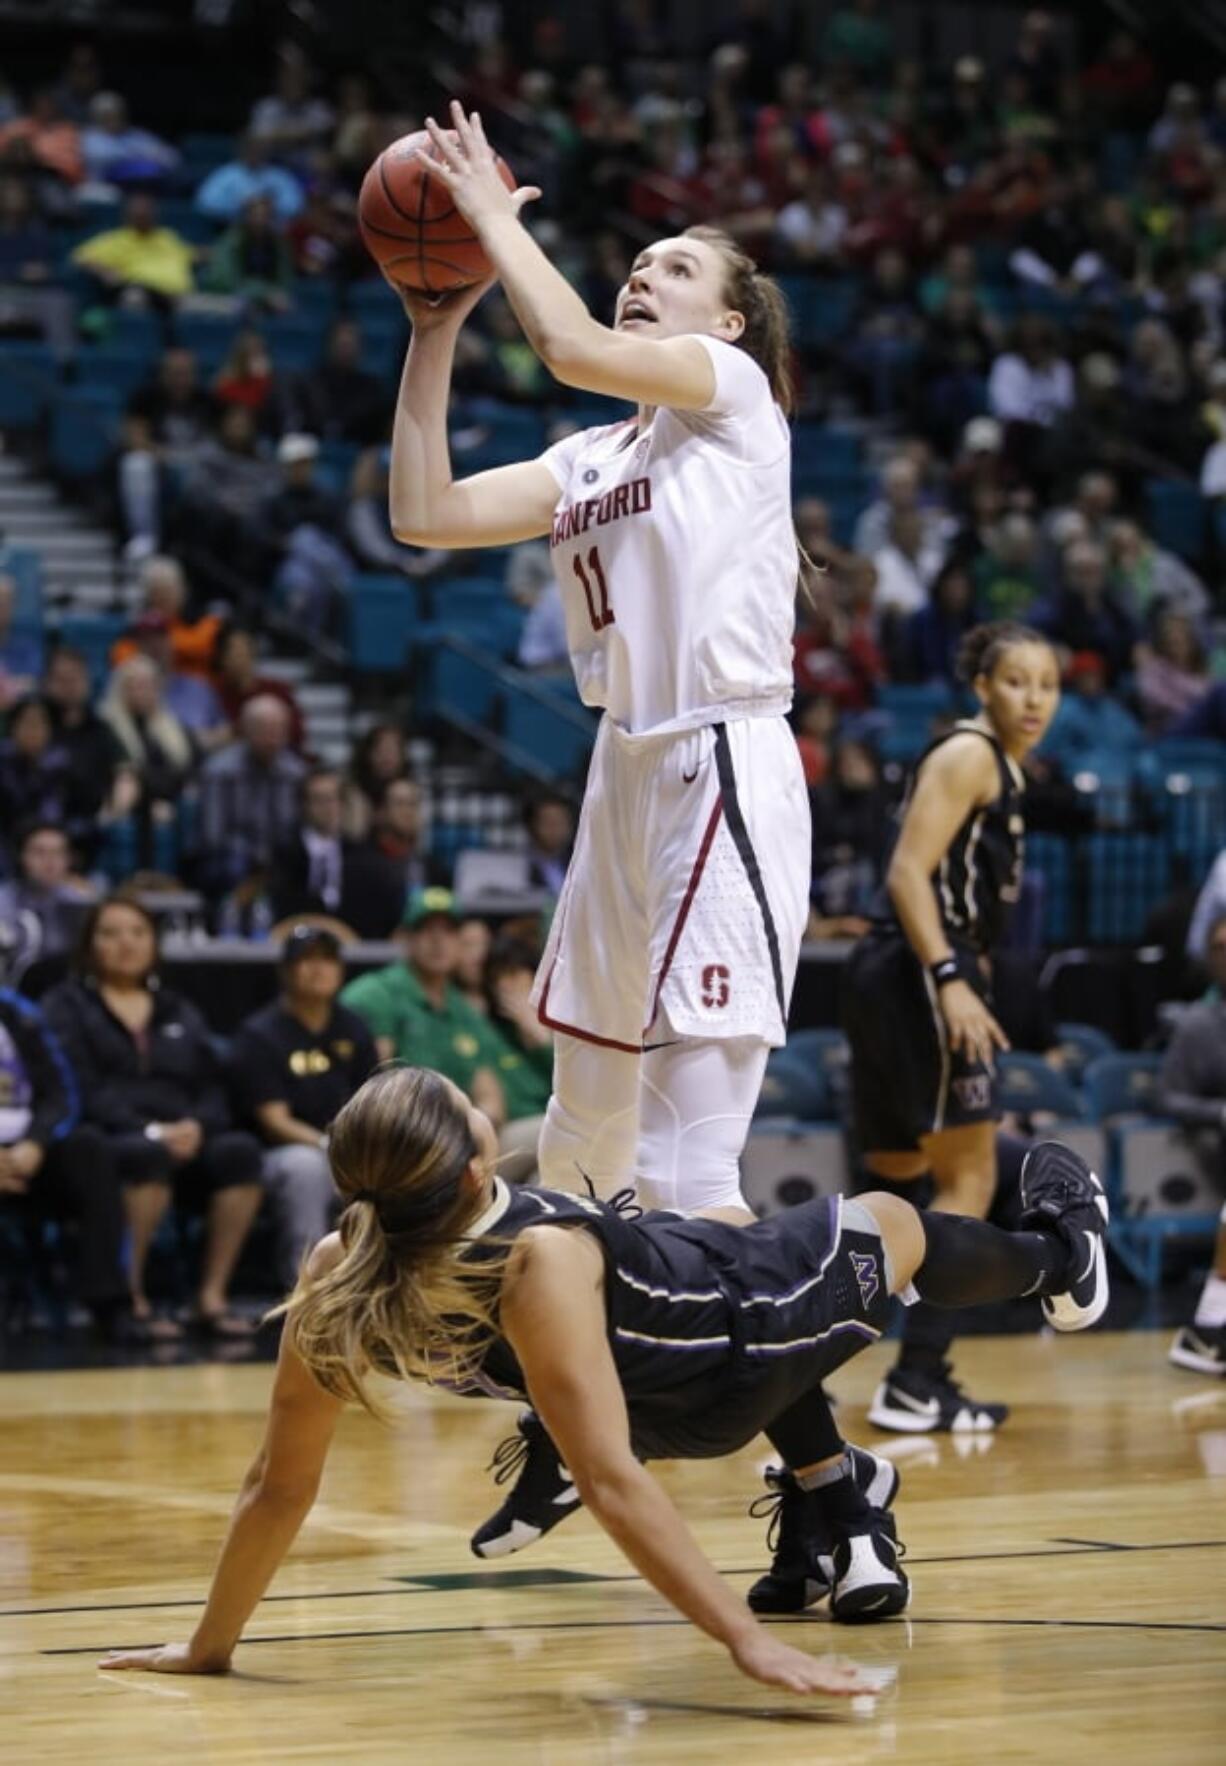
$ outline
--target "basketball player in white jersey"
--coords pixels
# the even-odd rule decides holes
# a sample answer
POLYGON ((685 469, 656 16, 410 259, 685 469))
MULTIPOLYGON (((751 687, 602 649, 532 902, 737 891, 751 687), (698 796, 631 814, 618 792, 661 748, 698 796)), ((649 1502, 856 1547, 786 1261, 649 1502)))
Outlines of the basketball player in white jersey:
MULTIPOLYGON (((533 994, 542 1021, 555 1031, 554 1085, 539 1145, 541 1184, 608 1195, 633 1184, 646 1205, 683 1211, 741 1206, 739 1162, 771 1047, 782 1044, 808 904, 811 847, 808 794, 788 723, 798 556, 791 514, 787 319, 781 293, 723 233, 699 227, 641 250, 619 295, 612 328, 598 322, 520 224, 520 208, 540 192, 504 188, 478 117, 452 104, 452 133, 428 122, 434 153, 423 157, 478 236, 530 345, 559 382, 637 405, 636 416, 572 436, 534 460, 454 481, 445 425, 457 332, 489 282, 437 301, 399 289, 414 327, 395 416, 390 487, 391 528, 403 542, 464 549, 550 536, 578 692, 602 712, 575 848, 533 994)), ((479 1555, 498 1555, 528 1543, 573 1509, 574 1488, 531 1412, 499 1463, 500 1479, 520 1472, 509 1498, 472 1540, 479 1555)), ((826 1415, 819 1446, 831 1451, 838 1436, 826 1415)))

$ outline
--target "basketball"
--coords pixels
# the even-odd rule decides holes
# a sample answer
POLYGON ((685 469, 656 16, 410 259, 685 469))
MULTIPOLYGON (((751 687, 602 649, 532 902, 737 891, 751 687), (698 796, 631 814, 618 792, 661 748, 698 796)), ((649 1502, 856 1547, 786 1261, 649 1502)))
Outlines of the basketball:
MULTIPOLYGON (((405 287, 431 295, 444 294, 479 281, 490 273, 491 266, 474 232, 453 203, 449 190, 415 157, 418 147, 432 153, 431 137, 423 129, 396 140, 379 155, 365 175, 359 196, 358 215, 363 241, 373 257, 392 278, 405 287)), ((516 187, 514 175, 501 157, 496 158, 498 170, 509 190, 516 187)))

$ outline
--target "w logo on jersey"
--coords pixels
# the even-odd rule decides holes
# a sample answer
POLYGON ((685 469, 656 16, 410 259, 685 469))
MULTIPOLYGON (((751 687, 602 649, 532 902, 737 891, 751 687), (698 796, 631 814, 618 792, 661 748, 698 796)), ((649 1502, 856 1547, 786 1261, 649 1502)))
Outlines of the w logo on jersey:
POLYGON ((859 1253, 853 1251, 849 1254, 860 1292, 863 1306, 867 1312, 879 1291, 880 1283, 877 1262, 874 1255, 859 1253))

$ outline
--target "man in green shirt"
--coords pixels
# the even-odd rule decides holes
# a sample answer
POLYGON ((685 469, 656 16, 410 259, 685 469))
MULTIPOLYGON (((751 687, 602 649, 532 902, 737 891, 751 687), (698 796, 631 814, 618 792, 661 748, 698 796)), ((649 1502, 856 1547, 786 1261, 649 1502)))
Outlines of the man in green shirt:
POLYGON ((341 1003, 362 1017, 374 1037, 380 1057, 433 1068, 451 1078, 498 1127, 506 1118, 505 1096, 497 1070, 503 1044, 493 1027, 464 997, 452 980, 459 957, 457 934, 458 918, 453 894, 445 888, 429 887, 411 891, 398 938, 404 949, 403 960, 351 981, 341 993, 341 1003))

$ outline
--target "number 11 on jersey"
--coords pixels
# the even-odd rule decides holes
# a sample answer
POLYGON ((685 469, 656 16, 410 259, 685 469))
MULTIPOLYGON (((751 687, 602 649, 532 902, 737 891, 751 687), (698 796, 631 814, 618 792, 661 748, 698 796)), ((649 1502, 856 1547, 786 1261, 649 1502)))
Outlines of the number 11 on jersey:
POLYGON ((597 546, 589 549, 586 571, 578 554, 573 558, 573 568, 583 588, 593 629, 597 633, 616 621, 610 604, 608 588, 597 546))

